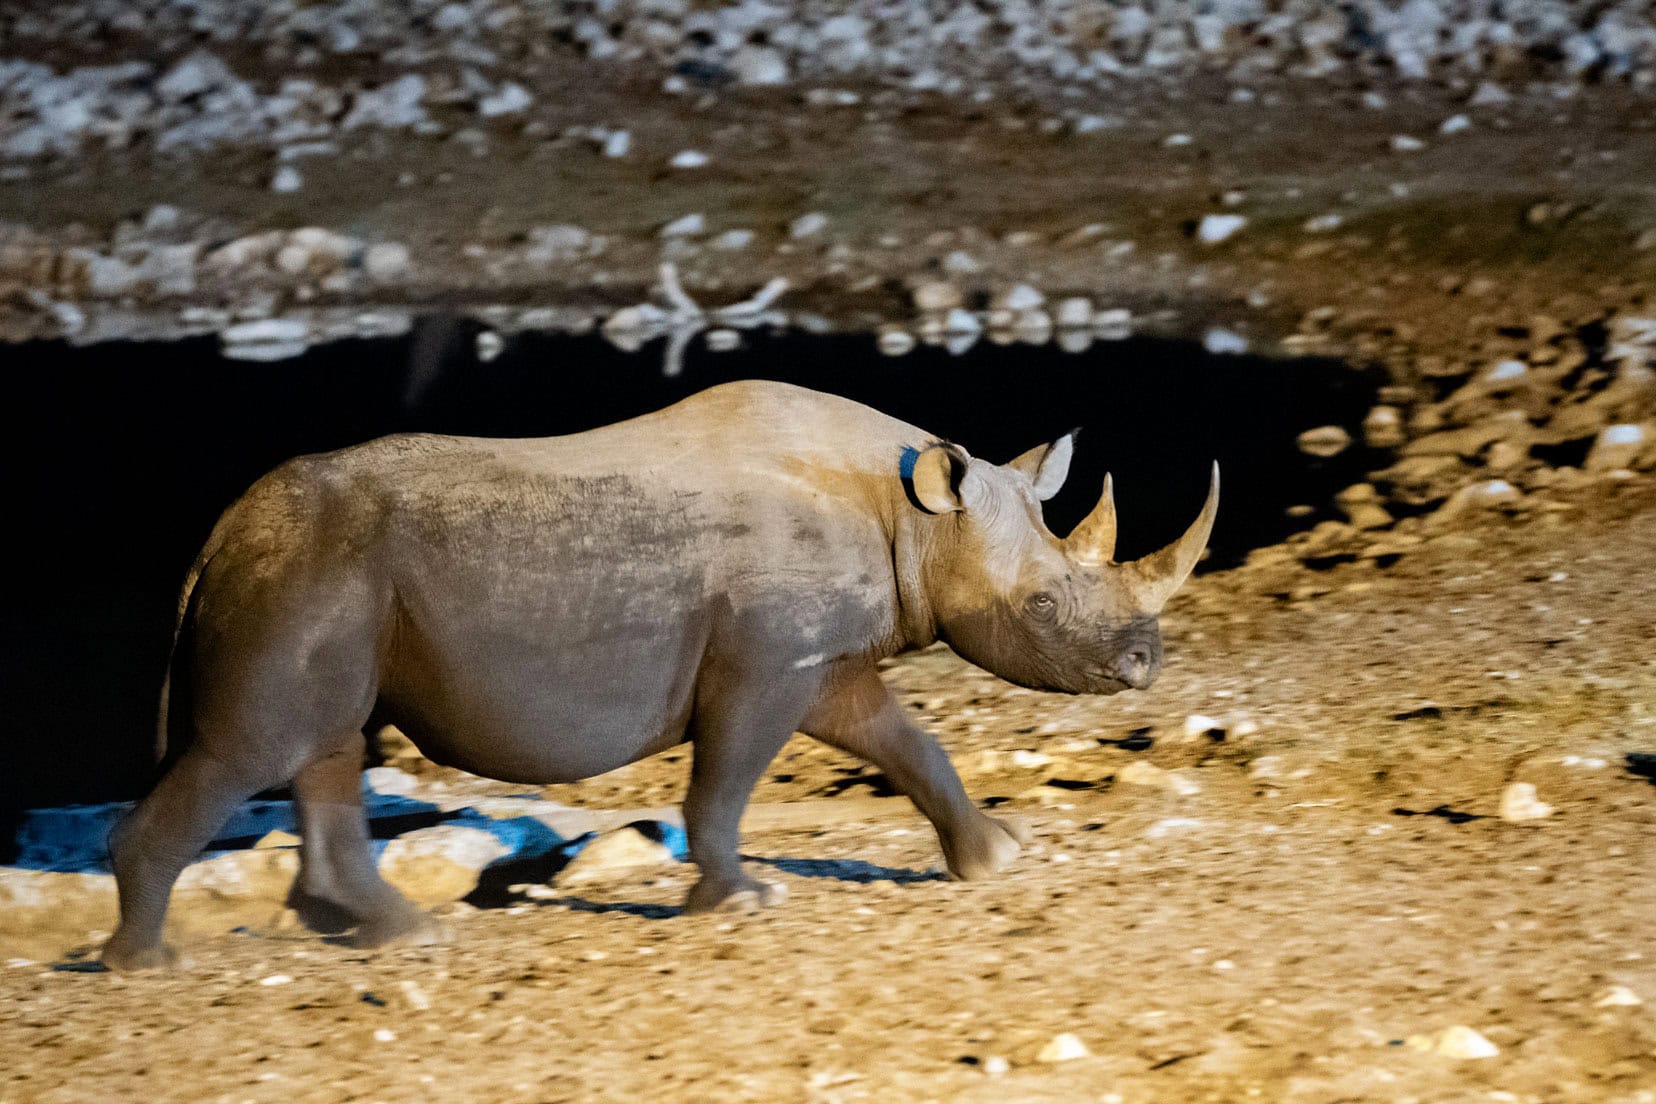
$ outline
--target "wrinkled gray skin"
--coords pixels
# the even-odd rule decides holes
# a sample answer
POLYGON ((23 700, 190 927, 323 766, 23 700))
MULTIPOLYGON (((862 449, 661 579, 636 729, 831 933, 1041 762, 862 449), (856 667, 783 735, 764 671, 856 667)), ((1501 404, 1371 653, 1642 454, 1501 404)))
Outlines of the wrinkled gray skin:
POLYGON ((291 779, 303 843, 293 902, 309 920, 354 932, 359 945, 432 935, 431 922, 377 874, 359 796, 365 725, 394 722, 433 760, 497 779, 544 784, 596 776, 689 739, 695 750, 684 814, 700 878, 686 900, 689 911, 768 904, 775 892, 742 872, 737 825, 759 775, 796 729, 859 756, 885 773, 935 825, 951 872, 981 878, 1010 863, 1023 834, 977 810, 937 742, 912 724, 875 674, 879 659, 941 639, 985 669, 1028 687, 1092 694, 1149 686, 1161 663, 1155 612, 1194 565, 1211 525, 1214 498, 1181 543, 1136 564, 1113 565, 1114 515, 1109 495, 1067 542, 1045 530, 1038 505, 1062 484, 1072 447, 1069 436, 998 467, 852 401, 781 384, 752 382, 719 386, 652 415, 574 436, 526 441, 405 435, 289 462, 261 480, 222 517, 186 582, 161 728, 183 754, 110 838, 122 918, 102 957, 113 968, 142 968, 172 961, 161 932, 171 886, 244 799, 291 779))

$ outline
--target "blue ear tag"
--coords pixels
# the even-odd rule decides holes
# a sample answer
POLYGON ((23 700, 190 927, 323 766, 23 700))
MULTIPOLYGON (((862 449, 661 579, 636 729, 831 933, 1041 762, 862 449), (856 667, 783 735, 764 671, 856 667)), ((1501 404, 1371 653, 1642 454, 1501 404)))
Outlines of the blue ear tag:
POLYGON ((920 453, 917 449, 911 446, 906 446, 903 451, 900 460, 900 477, 905 480, 911 480, 914 474, 915 466, 920 453))

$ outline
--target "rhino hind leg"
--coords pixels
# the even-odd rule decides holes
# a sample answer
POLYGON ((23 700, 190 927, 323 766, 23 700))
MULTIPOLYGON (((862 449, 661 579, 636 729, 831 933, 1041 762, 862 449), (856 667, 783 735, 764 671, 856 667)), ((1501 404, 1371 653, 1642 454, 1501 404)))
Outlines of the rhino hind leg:
POLYGON ((985 815, 973 804, 948 757, 934 737, 914 724, 872 668, 843 683, 814 707, 803 723, 803 732, 858 757, 880 769, 903 795, 909 797, 936 829, 950 873, 957 879, 973 880, 990 876, 1007 867, 1031 840, 1027 827, 985 815))
POLYGON ((395 941, 431 942, 440 935, 435 921, 383 879, 374 862, 361 790, 362 744, 354 739, 301 769, 292 781, 301 841, 301 867, 287 901, 306 925, 316 931, 333 934, 355 928, 349 942, 360 947, 372 947, 395 941))
POLYGON ((173 966, 179 960, 163 939, 163 929, 172 888, 182 870, 200 854, 241 803, 262 790, 286 780, 279 772, 256 759, 237 761, 214 755, 197 745, 181 757, 150 794, 119 823, 108 841, 116 880, 121 922, 100 953, 104 964, 114 970, 131 970, 173 966))

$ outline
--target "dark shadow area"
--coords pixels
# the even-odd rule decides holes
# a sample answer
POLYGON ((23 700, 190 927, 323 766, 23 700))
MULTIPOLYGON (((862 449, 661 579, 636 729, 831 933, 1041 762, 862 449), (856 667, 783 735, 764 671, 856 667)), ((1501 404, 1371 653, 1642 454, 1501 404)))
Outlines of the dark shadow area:
POLYGON ((919 871, 886 867, 860 860, 844 859, 817 859, 767 858, 744 856, 746 860, 770 866, 780 871, 800 877, 832 879, 863 884, 880 881, 902 884, 948 880, 947 874, 936 870, 919 871))
POLYGON ((651 920, 663 920, 675 918, 683 914, 683 906, 625 902, 598 902, 578 897, 562 897, 543 902, 548 905, 559 906, 572 910, 597 914, 620 913, 651 920))
POLYGON ((0 839, 9 838, 18 808, 131 798, 151 784, 156 709, 182 577, 219 513, 262 473, 294 455, 341 447, 400 430, 517 437, 571 433, 650 411, 720 381, 756 377, 780 379, 849 396, 963 444, 975 454, 1000 462, 1080 424, 1084 431, 1068 487, 1047 505, 1050 527, 1063 534, 1092 507, 1107 469, 1115 474, 1123 557, 1140 555, 1175 538, 1201 505, 1211 458, 1224 466, 1224 498, 1207 568, 1235 565, 1250 550, 1332 515, 1331 495, 1373 465, 1361 448, 1324 461, 1299 454, 1293 438, 1308 427, 1335 422, 1355 429, 1372 401, 1375 381, 1333 361, 1211 356, 1194 344, 1139 339, 1101 344, 1073 356, 1049 347, 980 345, 961 358, 928 347, 898 360, 878 355, 869 336, 750 335, 742 351, 717 354, 693 347, 681 377, 662 377, 659 344, 626 355, 598 337, 517 336, 493 362, 481 363, 474 353, 475 323, 434 317, 402 338, 341 341, 274 364, 226 360, 213 337, 171 343, 31 344, 7 348, 6 462, 0 472, 11 523, 12 582, 0 634, 0 703, 10 731, 0 748, 0 839), (1291 519, 1284 510, 1302 503, 1313 511, 1291 519))

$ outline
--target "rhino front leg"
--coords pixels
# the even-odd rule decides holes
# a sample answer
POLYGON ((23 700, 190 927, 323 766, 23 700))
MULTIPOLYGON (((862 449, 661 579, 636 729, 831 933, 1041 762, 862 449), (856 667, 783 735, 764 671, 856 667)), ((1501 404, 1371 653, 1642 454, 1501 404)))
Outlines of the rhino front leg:
POLYGON ((951 875, 966 880, 986 877, 1008 866, 1031 839, 1023 826, 987 816, 975 807, 947 756, 934 737, 911 722, 872 667, 843 682, 811 710, 802 727, 808 735, 862 758, 882 771, 935 826, 951 875))
POLYGON ((784 886, 756 881, 743 873, 739 849, 739 824, 756 782, 795 729, 816 690, 815 682, 800 678, 765 681, 724 676, 711 677, 699 692, 692 722, 693 759, 691 777, 683 807, 691 860, 698 866, 700 876, 685 902, 685 912, 744 911, 780 902, 785 893, 784 886))

